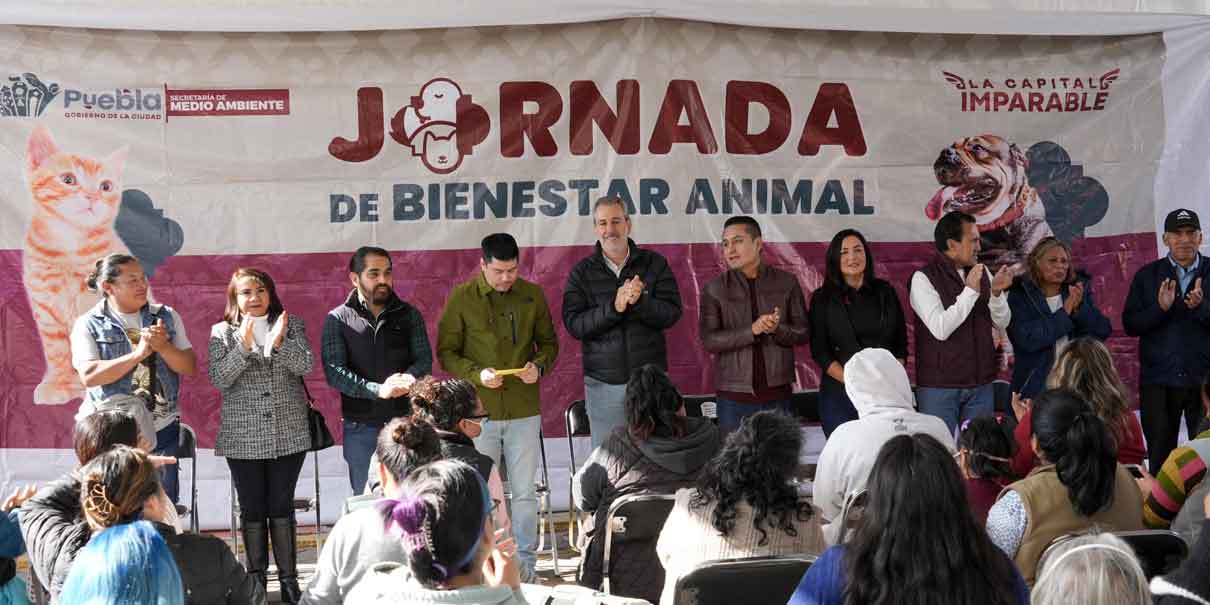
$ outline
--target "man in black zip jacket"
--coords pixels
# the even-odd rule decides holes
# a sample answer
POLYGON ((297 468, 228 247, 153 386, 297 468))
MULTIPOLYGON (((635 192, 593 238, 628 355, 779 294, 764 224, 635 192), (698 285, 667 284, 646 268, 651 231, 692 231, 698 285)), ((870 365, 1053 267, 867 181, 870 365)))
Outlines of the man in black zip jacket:
POLYGON ((1203 303, 1203 284, 1210 276, 1210 260, 1198 253, 1202 238, 1198 216, 1190 209, 1177 209, 1168 214, 1164 223, 1163 241, 1169 252, 1165 257, 1144 266, 1135 274, 1122 313, 1123 326, 1127 335, 1139 337, 1141 425, 1146 439, 1151 473, 1156 473, 1177 444, 1181 417, 1183 412, 1189 436, 1196 436, 1203 415, 1199 385, 1210 368, 1210 304, 1203 303))
POLYGON ((571 335, 582 342, 586 401, 594 450, 617 427, 625 426, 625 386, 633 370, 649 363, 667 371, 666 347, 663 331, 678 322, 682 312, 680 296, 675 278, 665 258, 656 252, 640 248, 630 239, 631 221, 624 201, 616 197, 604 197, 595 202, 593 212, 594 228, 598 238, 594 253, 580 261, 571 272, 564 293, 562 311, 563 322, 571 335))
POLYGON ((345 302, 330 311, 325 319, 322 340, 322 360, 326 381, 341 393, 341 408, 344 442, 343 453, 348 466, 351 485, 355 494, 363 493, 369 473, 369 462, 377 442, 378 432, 392 418, 411 413, 408 398, 410 386, 418 379, 430 374, 432 369, 432 353, 422 315, 416 308, 400 299, 393 289, 392 263, 388 252, 382 248, 363 246, 349 260, 349 278, 353 287, 345 302))

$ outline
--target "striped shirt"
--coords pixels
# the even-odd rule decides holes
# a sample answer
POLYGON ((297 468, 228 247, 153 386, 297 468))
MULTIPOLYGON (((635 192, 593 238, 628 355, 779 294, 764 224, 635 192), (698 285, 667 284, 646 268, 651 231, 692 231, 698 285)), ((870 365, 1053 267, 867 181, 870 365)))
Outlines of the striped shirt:
MULTIPOLYGON (((1187 445, 1173 450, 1155 477, 1151 490, 1144 504, 1144 523, 1148 528, 1159 529, 1169 528, 1189 495, 1202 481, 1206 474, 1206 462, 1193 448, 1187 445)), ((1210 438, 1210 429, 1196 436, 1198 440, 1210 438)))

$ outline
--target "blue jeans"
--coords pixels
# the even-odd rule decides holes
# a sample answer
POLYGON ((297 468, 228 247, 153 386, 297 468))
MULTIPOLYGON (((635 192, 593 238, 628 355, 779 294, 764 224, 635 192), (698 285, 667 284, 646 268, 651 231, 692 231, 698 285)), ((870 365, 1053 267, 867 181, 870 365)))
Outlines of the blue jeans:
MULTIPOLYGON (((180 420, 178 419, 156 432, 156 446, 152 453, 159 455, 175 457, 179 451, 180 431, 180 420)), ((179 464, 168 464, 160 467, 159 469, 162 486, 170 501, 175 504, 178 500, 179 492, 179 464)))
POLYGON ((540 462, 539 456, 541 419, 540 415, 510 420, 495 420, 489 419, 484 422, 480 436, 474 439, 475 448, 481 453, 490 457, 498 469, 503 455, 507 483, 511 498, 510 505, 511 525, 521 566, 521 577, 526 578, 533 572, 536 560, 538 517, 538 504, 535 486, 535 478, 540 462))
POLYGON ((943 420, 952 434, 955 430, 960 420, 994 415, 994 388, 991 383, 971 388, 948 388, 918 387, 916 393, 919 410, 922 413, 933 415, 943 420))
POLYGON ((853 403, 847 395, 843 384, 829 377, 825 377, 822 382, 819 394, 819 413, 825 438, 829 437, 836 428, 847 421, 858 419, 859 415, 853 403))
POLYGON ((342 419, 343 437, 343 456, 347 464, 352 490, 355 496, 364 492, 367 483, 370 459, 376 448, 378 435, 385 423, 365 422, 342 419))
POLYGON ((589 419, 591 434, 591 443, 594 450, 617 428, 625 425, 625 404, 626 384, 613 385, 585 376, 585 395, 586 409, 589 419))
POLYGON ((716 401, 716 406, 720 435, 724 436, 738 429, 744 418, 765 410, 780 411, 793 416, 793 411, 791 399, 783 399, 762 403, 752 403, 738 402, 718 397, 716 401))

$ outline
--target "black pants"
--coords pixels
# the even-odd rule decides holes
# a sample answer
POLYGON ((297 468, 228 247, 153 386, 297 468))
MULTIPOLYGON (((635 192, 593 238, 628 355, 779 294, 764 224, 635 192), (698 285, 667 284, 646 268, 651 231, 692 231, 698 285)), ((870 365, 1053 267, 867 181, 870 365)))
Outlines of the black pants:
POLYGON ((227 462, 231 471, 239 501, 241 518, 246 521, 263 521, 268 518, 282 518, 292 516, 295 488, 307 453, 306 451, 273 459, 247 460, 228 458, 227 462))
POLYGON ((1181 416, 1184 414, 1189 438, 1195 437, 1205 414, 1201 400, 1199 387, 1171 387, 1156 385, 1144 385, 1140 387, 1141 411, 1141 425, 1147 444, 1150 472, 1154 475, 1158 472, 1173 449, 1177 448, 1181 416))

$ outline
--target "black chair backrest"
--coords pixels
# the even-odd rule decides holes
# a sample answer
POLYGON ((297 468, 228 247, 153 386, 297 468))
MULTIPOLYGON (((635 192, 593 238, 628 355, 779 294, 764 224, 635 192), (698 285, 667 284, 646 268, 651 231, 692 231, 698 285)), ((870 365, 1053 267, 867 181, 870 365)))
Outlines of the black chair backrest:
POLYGON ((687 417, 703 417, 702 408, 703 403, 716 401, 717 397, 712 394, 707 394, 703 395, 682 395, 687 417))
POLYGON ((591 431, 590 422, 589 417, 587 413, 585 400, 580 399, 572 402, 568 407, 565 413, 565 428, 569 436, 589 436, 591 431))
POLYGON ((780 605, 787 603, 803 576, 816 558, 809 556, 784 556, 712 561, 700 564, 676 582, 673 605, 730 605, 738 603, 749 605, 775 604, 780 605))
POLYGON ((195 458, 197 443, 196 436, 192 428, 182 424, 180 428, 178 450, 176 456, 179 459, 195 458))
POLYGON ((819 394, 818 390, 813 390, 793 393, 791 399, 794 413, 797 418, 809 422, 820 422, 819 403, 819 394))
POLYGON ((1180 535, 1168 530, 1138 530, 1132 531, 1113 532, 1115 536, 1119 537, 1130 545, 1138 557, 1147 578, 1165 574, 1175 570, 1188 555, 1188 545, 1180 535))
POLYGON ((614 545, 631 542, 650 541, 657 539, 672 509, 674 502, 672 495, 641 494, 624 496, 614 501, 609 510, 610 542, 614 545))

